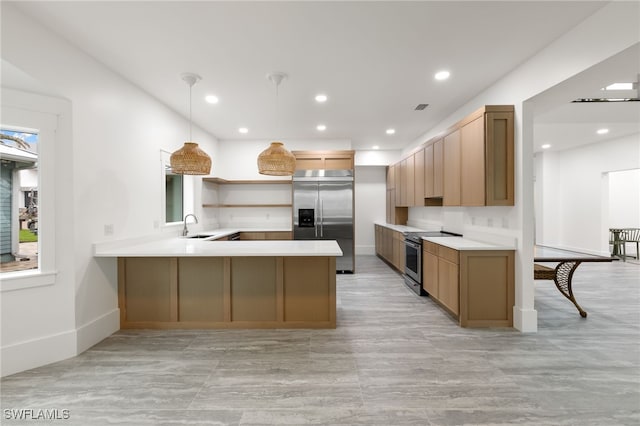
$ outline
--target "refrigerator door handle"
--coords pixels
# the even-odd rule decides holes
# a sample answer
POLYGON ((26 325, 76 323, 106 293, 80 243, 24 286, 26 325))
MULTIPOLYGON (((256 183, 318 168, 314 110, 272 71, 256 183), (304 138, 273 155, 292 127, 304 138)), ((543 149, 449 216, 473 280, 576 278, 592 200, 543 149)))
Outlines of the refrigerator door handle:
POLYGON ((318 236, 318 217, 319 219, 318 212, 318 200, 316 197, 316 199, 314 202, 314 215, 316 219, 314 221, 314 228, 315 238, 319 237, 318 236))
POLYGON ((323 230, 324 214, 323 205, 323 201, 324 200, 320 199, 320 215, 321 213, 320 220, 320 237, 323 237, 323 230))

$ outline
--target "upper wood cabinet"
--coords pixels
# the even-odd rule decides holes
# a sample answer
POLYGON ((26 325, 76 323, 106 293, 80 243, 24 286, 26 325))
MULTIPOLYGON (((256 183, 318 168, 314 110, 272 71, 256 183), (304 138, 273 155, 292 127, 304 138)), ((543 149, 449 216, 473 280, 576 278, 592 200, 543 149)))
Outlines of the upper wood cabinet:
POLYGON ((296 170, 315 170, 319 169, 332 170, 339 170, 354 169, 354 155, 355 151, 351 150, 336 150, 332 151, 291 151, 296 158, 296 170))
POLYGON ((461 167, 461 152, 460 130, 457 130, 444 137, 443 172, 444 177, 443 188, 443 206, 461 206, 460 169, 461 167))
POLYGON ((425 156, 424 149, 420 149, 420 150, 413 154, 414 162, 414 206, 424 206, 425 190, 425 156))
POLYGON ((438 139, 433 144, 433 197, 443 197, 444 193, 444 139, 438 139))
POLYGON ((460 160, 460 189, 461 195, 460 200, 462 206, 481 206, 485 205, 485 182, 484 117, 481 116, 472 121, 461 128, 460 147, 461 145, 460 160))
POLYGON ((402 205, 409 206, 415 206, 415 167, 414 156, 412 155, 403 160, 405 164, 404 169, 406 184, 406 195, 405 203, 402 205))
POLYGON ((514 117, 513 106, 510 111, 497 112, 486 112, 485 117, 485 178, 486 192, 485 197, 486 205, 500 206, 498 205, 513 206, 515 202, 514 185, 514 117))
POLYGON ((408 206, 407 201, 407 187, 408 189, 407 180, 407 159, 403 159, 399 164, 399 179, 396 183, 396 196, 397 206, 405 207, 408 206))
POLYGON ((513 206, 515 201, 514 190, 514 118, 513 107, 488 107, 484 110, 481 110, 467 120, 461 128, 461 165, 460 173, 461 206, 513 206))
POLYGON ((395 189, 396 173, 396 167, 395 165, 391 165, 387 167, 387 171, 386 180, 387 190, 394 189, 395 189))
MULTIPOLYGON (((425 166, 424 177, 424 190, 425 198, 443 198, 444 190, 443 184, 444 180, 444 143, 443 139, 439 139, 424 148, 424 162, 425 166)), ((427 203, 428 206, 433 203, 427 203)))
POLYGON ((394 192, 387 195, 387 218, 395 218, 390 223, 403 224, 402 220, 408 216, 407 207, 417 206, 513 206, 515 201, 514 184, 514 107, 507 105, 491 105, 481 108, 458 122, 446 131, 443 136, 429 140, 409 155, 387 169, 387 189, 394 192), (389 205, 393 197, 394 207, 389 205))
POLYGON ((424 192, 425 198, 431 198, 435 196, 434 193, 434 143, 425 147, 423 151, 424 155, 424 192))

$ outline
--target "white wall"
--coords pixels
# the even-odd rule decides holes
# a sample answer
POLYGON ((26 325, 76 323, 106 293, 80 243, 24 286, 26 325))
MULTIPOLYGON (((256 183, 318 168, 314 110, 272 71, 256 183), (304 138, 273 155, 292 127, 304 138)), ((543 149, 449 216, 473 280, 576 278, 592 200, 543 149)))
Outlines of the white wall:
MULTIPOLYGON (((613 172, 609 172, 609 190, 608 217, 607 228, 640 228, 640 169, 636 169, 613 172)), ((640 135, 638 135, 639 141, 640 145, 640 135)))
POLYGON ((355 255, 375 255, 375 241, 374 222, 385 222, 386 210, 386 166, 356 166, 355 177, 355 255))
MULTIPOLYGON (((611 2, 525 62, 503 78, 467 103, 427 133, 417 138, 404 152, 409 152, 412 148, 444 131, 460 119, 484 105, 491 104, 515 104, 515 190, 516 198, 514 207, 508 208, 499 207, 483 210, 482 217, 476 209, 444 208, 436 219, 442 227, 454 229, 461 228, 466 235, 486 232, 488 228, 500 235, 517 240, 514 326, 521 331, 537 331, 537 313, 534 307, 533 262, 534 229, 533 162, 533 112, 535 104, 532 98, 542 92, 601 62, 640 41, 640 34, 637 30, 637 18, 640 13, 640 5, 636 2, 611 2), (501 229, 502 219, 506 217, 506 227, 501 229), (476 214, 476 223, 472 220, 476 214), (493 226, 489 227, 489 219, 493 226)), ((423 212, 431 218, 434 214, 423 212)))
POLYGON ((558 152, 546 152, 536 155, 536 170, 541 170, 536 176, 535 190, 541 205, 536 205, 536 217, 541 218, 536 223, 537 244, 546 245, 607 256, 609 252, 608 243, 608 230, 614 217, 622 221, 614 226, 621 227, 636 227, 640 225, 640 209, 638 200, 640 196, 640 180, 637 173, 630 179, 623 176, 615 177, 613 172, 640 168, 640 134, 635 134, 620 139, 610 140, 558 152), (619 199, 616 205, 609 206, 609 199, 619 199), (609 218, 602 212, 609 209, 609 218))
MULTIPOLYGON (((29 307, 52 302, 60 298, 43 294, 30 297, 31 303, 13 303, 22 291, 18 290, 3 294, 3 375, 16 370, 22 348, 30 350, 29 342, 46 341, 57 333, 72 333, 73 339, 58 342, 62 345, 74 345, 70 353, 65 347, 64 354, 81 352, 119 328, 115 260, 107 259, 95 260, 92 255, 92 244, 97 241, 161 233, 159 225, 162 215, 161 194, 165 185, 160 166, 160 149, 175 151, 186 138, 187 121, 155 99, 18 11, 11 4, 2 4, 2 58, 71 102, 70 113, 59 116, 62 126, 70 128, 64 140, 56 139, 56 185, 61 185, 55 196, 67 201, 65 210, 56 217, 56 285, 50 290, 57 294, 71 285, 72 297, 60 300, 55 309, 61 314, 73 316, 73 324, 55 321, 57 314, 42 318, 29 307), (113 235, 105 235, 105 224, 113 227, 113 235), (5 315, 5 307, 10 305, 17 307, 5 315), (11 348, 11 356, 6 358, 5 348, 11 348)), ((213 158, 214 169, 217 161, 217 141, 196 127, 193 136, 213 158)), ((49 346, 52 355, 60 349, 49 346)), ((43 158, 41 169, 47 165, 43 158)), ((167 231, 178 233, 178 228, 167 231)))

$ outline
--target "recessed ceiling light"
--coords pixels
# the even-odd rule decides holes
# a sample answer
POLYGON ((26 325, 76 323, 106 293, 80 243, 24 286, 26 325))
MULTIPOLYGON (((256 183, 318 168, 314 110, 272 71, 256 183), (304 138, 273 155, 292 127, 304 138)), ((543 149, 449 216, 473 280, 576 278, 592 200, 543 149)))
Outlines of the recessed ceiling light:
POLYGON ((601 89, 602 90, 633 90, 633 83, 614 83, 612 84, 607 86, 601 89))
POLYGON ((217 96, 213 95, 207 95, 205 98, 206 102, 210 103, 211 104, 216 104, 219 102, 219 98, 217 96))
POLYGON ((445 80, 449 78, 450 76, 450 72, 445 70, 444 70, 436 73, 434 77, 437 80, 445 80))
POLYGON ((542 147, 540 148, 545 149, 549 149, 551 146, 551 144, 544 144, 540 146, 542 147))
POLYGON ((315 100, 320 103, 322 103, 326 102, 328 98, 327 95, 323 94, 319 94, 315 96, 315 100))
POLYGON ((386 130, 386 134, 390 135, 395 134, 395 129, 391 128, 390 128, 386 130))
POLYGON ((597 130, 597 134, 600 134, 601 135, 609 133, 609 129, 605 128, 602 128, 597 130))
POLYGON ((241 127, 238 129, 239 133, 245 134, 248 133, 249 129, 245 127, 241 127))
POLYGON ((378 145, 374 145, 372 148, 372 149, 377 150, 379 149, 379 146, 378 145))
POLYGON ((322 131, 326 130, 326 125, 322 124, 318 124, 320 125, 316 125, 318 126, 316 127, 318 131, 322 131))

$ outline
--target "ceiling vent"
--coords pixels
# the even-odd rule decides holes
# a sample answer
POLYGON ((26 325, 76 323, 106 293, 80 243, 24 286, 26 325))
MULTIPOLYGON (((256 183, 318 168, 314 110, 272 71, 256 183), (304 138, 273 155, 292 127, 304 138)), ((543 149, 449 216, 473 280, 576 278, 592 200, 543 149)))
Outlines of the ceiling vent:
POLYGON ((414 109, 414 110, 419 111, 421 111, 425 109, 430 105, 428 104, 418 104, 414 109))

